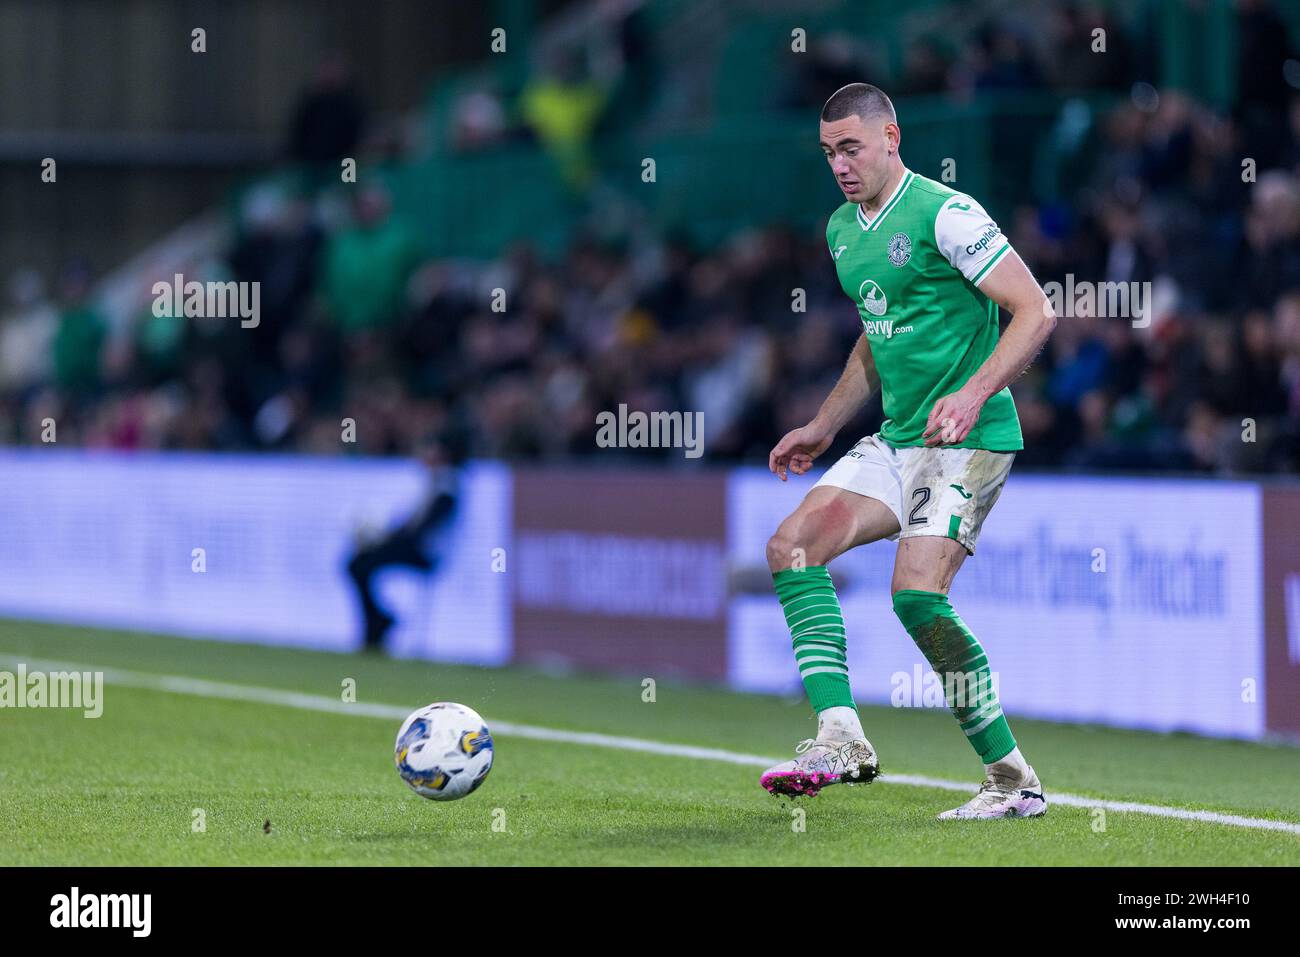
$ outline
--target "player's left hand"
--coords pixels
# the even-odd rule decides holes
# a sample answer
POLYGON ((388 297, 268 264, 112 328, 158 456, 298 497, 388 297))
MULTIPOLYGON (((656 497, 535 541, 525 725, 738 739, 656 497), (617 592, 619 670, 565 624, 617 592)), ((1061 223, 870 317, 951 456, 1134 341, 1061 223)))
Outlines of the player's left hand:
POLYGON ((937 401, 929 415, 923 435, 927 447, 956 444, 964 440, 978 420, 984 400, 962 389, 943 397, 937 401))

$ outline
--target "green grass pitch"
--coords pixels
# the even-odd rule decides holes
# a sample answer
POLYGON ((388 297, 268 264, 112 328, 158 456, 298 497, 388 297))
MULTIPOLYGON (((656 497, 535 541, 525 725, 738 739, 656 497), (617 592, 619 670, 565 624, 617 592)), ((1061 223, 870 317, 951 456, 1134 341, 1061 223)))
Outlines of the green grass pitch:
MULTIPOLYGON (((936 822, 933 815, 969 795, 887 781, 890 771, 980 783, 979 763, 945 711, 863 708, 863 723, 880 754, 886 778, 869 786, 831 788, 816 798, 782 802, 760 790, 756 767, 497 734, 495 768, 478 792, 458 802, 432 803, 409 792, 391 765, 396 720, 130 687, 109 682, 102 717, 90 721, 76 711, 0 710, 0 863, 8 865, 408 865, 507 864, 938 865, 1295 865, 1300 862, 1300 835, 1111 810, 1100 820, 1091 808, 1052 805, 1042 820, 936 822), (194 831, 195 809, 203 811, 205 830, 194 831)), ((340 700, 344 679, 355 679, 358 702, 412 709, 434 700, 460 700, 496 721, 642 738, 781 758, 815 728, 806 702, 658 682, 655 703, 643 703, 640 677, 621 680, 549 675, 521 669, 483 669, 5 621, 0 626, 0 668, 46 660, 298 692, 340 700)), ((1051 796, 1053 792, 1300 822, 1300 755, 1295 748, 1029 721, 1011 716, 1013 729, 1051 796)))

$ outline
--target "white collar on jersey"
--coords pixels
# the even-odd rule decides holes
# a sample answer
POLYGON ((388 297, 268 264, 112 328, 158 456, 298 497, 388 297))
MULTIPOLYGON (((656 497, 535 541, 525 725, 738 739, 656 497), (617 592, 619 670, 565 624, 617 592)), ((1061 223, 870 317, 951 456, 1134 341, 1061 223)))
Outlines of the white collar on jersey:
POLYGON ((915 177, 911 171, 904 167, 903 174, 890 197, 877 214, 874 219, 868 219, 860 204, 857 205, 857 221, 863 231, 871 231, 876 230, 887 215, 895 207, 910 184, 915 177))

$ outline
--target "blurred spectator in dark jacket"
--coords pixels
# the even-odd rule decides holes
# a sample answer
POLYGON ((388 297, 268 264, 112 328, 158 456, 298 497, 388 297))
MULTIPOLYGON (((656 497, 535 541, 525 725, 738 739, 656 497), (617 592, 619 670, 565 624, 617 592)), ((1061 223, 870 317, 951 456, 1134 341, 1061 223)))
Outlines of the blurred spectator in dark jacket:
POLYGON ((1243 127, 1247 154, 1254 157, 1261 166, 1270 166, 1280 161, 1286 141, 1285 128, 1278 120, 1284 114, 1293 89, 1285 80, 1284 66, 1292 51, 1287 24, 1279 15, 1270 0, 1236 0, 1238 45, 1237 112, 1243 127))
POLYGON ((291 159, 310 165, 317 166, 335 162, 344 157, 354 157, 365 127, 365 111, 355 87, 351 69, 345 57, 333 53, 319 64, 313 82, 303 93, 293 112, 290 127, 288 150, 291 159))
POLYGON ((908 47, 904 59, 904 73, 900 89, 902 93, 920 95, 941 93, 947 89, 951 64, 951 57, 935 37, 925 37, 912 42, 908 47))
POLYGON ((1096 5, 1067 2, 1057 7, 1052 28, 1051 76, 1056 85, 1064 89, 1123 89, 1131 83, 1134 75, 1132 56, 1126 36, 1105 10, 1096 5))

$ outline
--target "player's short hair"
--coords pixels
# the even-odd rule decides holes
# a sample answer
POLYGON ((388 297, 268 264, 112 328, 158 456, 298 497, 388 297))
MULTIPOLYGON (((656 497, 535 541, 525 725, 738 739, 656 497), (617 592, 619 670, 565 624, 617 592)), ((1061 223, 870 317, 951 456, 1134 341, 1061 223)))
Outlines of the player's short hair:
POLYGON ((864 121, 875 118, 884 118, 897 124, 896 112, 888 96, 879 88, 870 84, 858 82, 849 84, 840 88, 826 102, 821 113, 821 121, 830 122, 844 119, 852 115, 857 115, 864 121))

